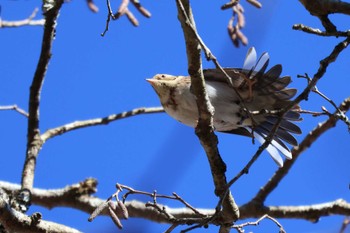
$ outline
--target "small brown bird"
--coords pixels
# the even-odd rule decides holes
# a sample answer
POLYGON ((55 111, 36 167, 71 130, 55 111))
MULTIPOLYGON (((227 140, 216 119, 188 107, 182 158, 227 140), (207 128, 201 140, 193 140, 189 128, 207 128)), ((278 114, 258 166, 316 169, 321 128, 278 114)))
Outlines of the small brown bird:
MULTIPOLYGON (((282 65, 274 65, 270 70, 265 73, 269 60, 269 55, 265 52, 256 63, 257 56, 254 48, 250 48, 248 52, 242 69, 234 68, 225 68, 226 73, 231 77, 233 85, 237 91, 234 90, 228 83, 225 75, 218 69, 211 69, 203 70, 204 76, 206 83, 206 88, 210 101, 214 108, 213 124, 216 131, 237 134, 256 138, 260 143, 264 143, 266 137, 272 129, 274 125, 279 118, 277 111, 290 104, 291 100, 296 93, 296 89, 287 89, 286 87, 291 81, 290 76, 279 77, 282 71, 282 65)), ((167 113, 172 117, 186 125, 196 127, 198 119, 198 112, 195 97, 190 90, 191 81, 189 76, 176 76, 164 74, 157 74, 151 79, 147 79, 158 95, 161 103, 167 113)), ((292 121, 300 121, 300 114, 296 111, 299 107, 297 106, 285 114, 278 129, 275 134, 271 143, 267 148, 267 150, 278 165, 283 167, 283 160, 278 151, 285 155, 287 159, 291 159, 292 157, 289 147, 284 143, 286 142, 294 146, 299 144, 292 134, 300 134, 302 130, 292 121)))

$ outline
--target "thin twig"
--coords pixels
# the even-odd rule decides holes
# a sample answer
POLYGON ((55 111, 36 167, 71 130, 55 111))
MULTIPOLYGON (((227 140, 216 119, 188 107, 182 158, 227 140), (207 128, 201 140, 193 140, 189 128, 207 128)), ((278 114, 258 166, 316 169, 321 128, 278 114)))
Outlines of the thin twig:
POLYGON ((148 108, 142 107, 140 108, 136 108, 132 110, 115 114, 110 115, 102 118, 98 118, 81 121, 77 121, 70 123, 51 129, 48 130, 44 133, 40 137, 43 143, 52 138, 56 136, 64 134, 64 133, 79 129, 93 126, 106 125, 114 121, 138 115, 144 114, 159 113, 164 112, 164 109, 161 107, 150 107, 148 108))
POLYGON ((303 109, 299 109, 297 110, 296 111, 296 112, 304 114, 309 114, 315 117, 323 115, 328 115, 323 112, 317 112, 303 109))
POLYGON ((134 15, 128 8, 130 1, 134 6, 144 17, 149 18, 151 17, 151 13, 145 8, 143 7, 139 1, 140 0, 122 0, 117 12, 113 14, 110 3, 110 0, 107 0, 107 5, 108 11, 105 29, 103 33, 101 33, 101 37, 105 35, 109 28, 109 24, 111 19, 116 20, 120 18, 121 16, 126 15, 129 20, 134 26, 138 26, 139 24, 138 20, 137 19, 134 15))
POLYGON ((279 233, 285 233, 285 231, 283 227, 276 219, 272 217, 267 214, 265 214, 257 220, 253 222, 247 222, 237 225, 233 225, 232 228, 236 229, 240 232, 244 232, 243 228, 247 226, 255 226, 259 225, 261 221, 267 218, 268 219, 269 219, 276 224, 279 228, 279 233))
POLYGON ((106 24, 105 29, 101 34, 102 38, 104 36, 109 29, 109 25, 111 18, 115 18, 114 17, 111 7, 110 2, 109 0, 105 0, 107 1, 107 8, 108 10, 106 24))
POLYGON ((193 207, 187 202, 183 199, 177 194, 174 192, 173 193, 173 194, 176 198, 178 200, 182 203, 188 208, 190 209, 195 213, 199 215, 201 215, 206 216, 204 215, 197 210, 197 209, 193 207))
POLYGON ((13 110, 17 112, 26 117, 30 116, 29 115, 26 111, 20 108, 16 105, 10 105, 6 106, 0 106, 0 111, 3 110, 13 110))
POLYGON ((0 17, 0 28, 12 27, 29 26, 43 26, 45 23, 45 19, 34 20, 35 17, 38 12, 38 8, 35 8, 31 15, 26 19, 22 20, 14 21, 8 21, 2 20, 0 17))
POLYGON ((326 31, 322 31, 319 29, 312 28, 304 25, 302 24, 297 24, 293 25, 292 29, 302 31, 307 33, 314 34, 319 36, 330 37, 346 37, 350 36, 350 32, 348 31, 338 31, 332 32, 326 31))

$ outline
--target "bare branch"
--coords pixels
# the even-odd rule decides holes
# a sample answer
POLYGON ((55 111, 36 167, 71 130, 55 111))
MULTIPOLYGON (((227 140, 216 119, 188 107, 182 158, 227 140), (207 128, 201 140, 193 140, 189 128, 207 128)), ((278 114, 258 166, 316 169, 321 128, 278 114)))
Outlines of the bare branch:
MULTIPOLYGON (((259 218, 266 214, 274 218, 281 218, 290 219, 294 218, 315 221, 322 216, 339 215, 350 216, 350 203, 340 199, 330 202, 312 205, 298 206, 260 206, 249 204, 244 205, 240 207, 241 219, 254 218, 259 218)), ((32 200, 33 204, 43 206, 48 208, 61 207, 69 207, 83 211, 89 214, 93 212, 97 207, 106 201, 89 195, 89 192, 81 191, 78 190, 94 190, 92 189, 83 187, 95 187, 88 184, 90 179, 61 189, 56 189, 48 190, 33 188, 32 193, 33 197, 32 200)), ((132 201, 126 201, 124 204, 128 211, 129 217, 134 217, 147 219, 156 222, 174 224, 165 215, 153 208, 146 207, 146 203, 134 200, 132 201)), ((182 225, 190 223, 193 224, 200 224, 204 222, 205 217, 201 216, 187 208, 173 208, 162 205, 162 208, 166 208, 167 213, 180 221, 176 224, 182 225)), ((8 193, 14 192, 20 190, 20 185, 0 181, 0 187, 8 193)), ((202 214, 208 216, 212 216, 216 213, 215 209, 196 209, 202 214)), ((223 224, 223 219, 216 218, 216 219, 208 224, 223 224)), ((101 214, 105 216, 110 216, 106 208, 101 214)), ((123 218, 122 214, 118 213, 118 218, 123 218)))
POLYGON ((101 34, 102 38, 104 36, 109 29, 109 24, 112 17, 114 17, 111 7, 110 2, 109 0, 105 0, 107 1, 107 11, 108 9, 106 24, 105 29, 101 34))
POLYGON ((30 116, 29 115, 26 111, 20 108, 16 105, 10 105, 6 106, 0 106, 0 111, 3 110, 13 110, 17 112, 26 117, 30 116))
POLYGON ((329 14, 338 13, 349 15, 350 15, 350 3, 344 2, 340 0, 335 1, 333 0, 300 0, 300 1, 304 6, 310 13, 310 14, 315 16, 319 18, 320 19, 322 24, 328 32, 336 32, 337 30, 335 25, 329 20, 328 16, 329 14))
POLYGON ((0 188, 0 211, 1 209, 0 221, 1 225, 5 228, 6 232, 23 232, 42 233, 46 232, 59 233, 79 233, 80 231, 63 225, 48 221, 42 220, 40 214, 34 213, 32 216, 28 216, 22 213, 11 208, 8 202, 9 199, 6 193, 0 188))
MULTIPOLYGON (((55 207, 62 206, 70 207, 78 209, 88 213, 90 213, 94 210, 92 206, 102 203, 100 201, 96 202, 90 195, 96 192, 96 188, 97 184, 96 180, 92 178, 89 178, 76 184, 73 184, 60 189, 40 189, 36 188, 32 190, 32 203, 38 205, 51 209, 55 207)), ((4 189, 8 194, 15 192, 20 190, 20 185, 2 181, 0 181, 0 188, 4 189)))
POLYGON ((302 24, 296 24, 294 25, 293 25, 292 29, 297 30, 303 31, 304 32, 321 36, 328 37, 332 36, 337 37, 346 37, 350 36, 350 32, 348 31, 343 32, 341 31, 330 32, 328 31, 322 31, 319 29, 312 28, 304 25, 302 24))
POLYGON ((60 126, 52 129, 47 130, 46 132, 41 135, 41 139, 43 143, 47 141, 49 139, 62 134, 75 130, 82 128, 90 127, 93 126, 106 125, 114 121, 125 118, 143 114, 160 113, 165 111, 162 107, 152 107, 148 108, 143 107, 139 108, 117 114, 113 114, 106 117, 100 118, 91 119, 82 121, 77 121, 60 126))
POLYGON ((337 1, 331 0, 300 0, 300 1, 304 6, 312 15, 319 16, 331 14, 336 13, 340 13, 348 15, 350 15, 350 3, 345 2, 338 0, 337 1))
MULTIPOLYGON (((226 170, 226 166, 220 155, 217 147, 218 139, 214 132, 212 119, 213 113, 213 107, 210 102, 205 88, 205 84, 201 64, 201 45, 196 36, 197 32, 196 33, 195 25, 189 2, 185 0, 177 0, 178 13, 178 17, 184 32, 188 62, 188 71, 191 77, 191 88, 192 92, 196 97, 197 105, 199 113, 199 117, 197 126, 195 130, 198 137, 207 155, 211 169, 215 187, 215 193, 218 197, 222 197, 225 193, 227 183, 225 174, 226 170)), ((222 217, 226 223, 230 223, 239 218, 239 210, 230 192, 223 201, 222 217)), ((226 232, 227 227, 223 227, 221 232, 226 232)))
POLYGON ((335 213, 339 215, 343 215, 345 216, 350 215, 350 203, 349 203, 342 199, 339 199, 334 201, 319 204, 300 206, 263 206, 259 207, 253 204, 244 205, 241 207, 242 219, 249 218, 251 217, 251 215, 245 216, 246 213, 254 213, 255 217, 262 216, 263 214, 267 214, 275 218, 286 218, 304 219, 313 222, 317 222, 321 216, 329 216, 335 213))
POLYGON ((248 222, 241 224, 237 225, 233 225, 232 228, 236 229, 240 232, 244 232, 243 228, 247 226, 251 226, 251 225, 255 226, 259 225, 261 221, 267 218, 268 219, 275 223, 279 228, 279 233, 286 233, 283 227, 276 219, 269 216, 269 215, 266 214, 264 215, 256 221, 254 222, 248 222))
POLYGON ((320 61, 320 65, 317 72, 313 77, 309 84, 308 85, 303 91, 303 92, 290 104, 294 106, 296 104, 297 104, 303 100, 307 100, 309 94, 313 89, 316 85, 317 83, 323 76, 325 74, 328 67, 331 63, 335 62, 335 61, 340 53, 349 45, 350 41, 350 36, 343 41, 336 45, 331 54, 324 59, 320 61))
POLYGON ((54 6, 44 13, 46 22, 45 21, 44 32, 42 42, 42 46, 40 56, 34 76, 30 89, 29 106, 29 113, 27 135, 27 146, 26 157, 22 175, 22 188, 25 189, 31 190, 33 186, 35 165, 39 150, 41 147, 42 143, 40 139, 39 120, 39 109, 41 89, 42 87, 49 61, 51 57, 51 53, 52 43, 55 36, 56 21, 61 7, 63 3, 63 0, 59 0, 54 2, 54 6))
POLYGON ((114 15, 110 4, 110 0, 107 0, 107 5, 108 11, 106 25, 105 29, 103 33, 101 33, 101 37, 105 35, 109 28, 110 19, 116 20, 120 18, 121 16, 126 15, 129 20, 134 26, 138 26, 139 24, 138 20, 137 19, 134 15, 129 9, 128 6, 130 2, 131 1, 131 2, 138 11, 145 17, 150 18, 151 14, 147 9, 143 7, 139 1, 139 0, 122 0, 117 12, 114 15))
POLYGON ((31 15, 26 19, 22 20, 14 21, 8 21, 2 20, 0 17, 0 28, 12 27, 29 26, 43 26, 45 23, 45 19, 34 20, 35 17, 38 11, 38 8, 35 8, 31 15))

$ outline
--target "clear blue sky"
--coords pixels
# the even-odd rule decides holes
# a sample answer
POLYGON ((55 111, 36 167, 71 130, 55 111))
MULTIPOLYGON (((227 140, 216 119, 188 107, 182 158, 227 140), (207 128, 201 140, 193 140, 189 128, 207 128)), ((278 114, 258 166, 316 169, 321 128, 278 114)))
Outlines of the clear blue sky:
MULTIPOLYGON (((73 1, 64 5, 59 18, 53 53, 42 92, 40 129, 43 133, 47 129, 74 121, 106 116, 139 107, 159 106, 158 98, 145 79, 158 73, 187 74, 187 62, 183 36, 177 17, 175 1, 141 1, 152 14, 152 19, 145 19, 130 5, 141 26, 134 28, 125 17, 111 23, 110 29, 103 39, 99 34, 104 30, 106 17, 106 5, 98 1, 100 11, 97 15, 90 12, 83 1, 73 1)), ((60 188, 92 176, 99 181, 97 196, 106 198, 115 191, 113 186, 118 182, 142 190, 170 194, 175 191, 196 208, 213 208, 217 201, 213 193, 213 184, 206 157, 192 129, 177 122, 164 114, 155 114, 134 117, 118 121, 106 126, 94 127, 71 132, 48 141, 44 146, 38 158, 35 181, 35 188, 60 188)), ((306 85, 305 80, 296 79, 297 74, 307 73, 311 76, 317 71, 320 60, 327 56, 340 39, 319 37, 292 30, 292 24, 301 23, 316 27, 322 27, 317 19, 309 15, 298 1, 274 1, 265 2, 262 10, 258 10, 243 2, 246 10, 247 27, 244 31, 250 40, 249 46, 255 46, 258 54, 268 50, 271 58, 270 65, 282 63, 284 75, 291 75, 293 79, 291 86, 301 90, 306 85)), ((340 122, 337 127, 327 132, 302 155, 289 174, 267 200, 268 205, 301 205, 328 202, 340 198, 350 201, 349 192, 350 137, 345 125, 340 122)), ((40 51, 42 32, 42 27, 22 27, 20 29, 0 29, 0 105, 16 104, 27 110, 29 89, 40 51)), ((193 0, 193 10, 198 30, 204 41, 224 67, 241 67, 248 47, 234 48, 227 35, 226 26, 231 13, 219 10, 224 1, 208 1, 204 4, 193 0)), ((12 111, 1 111, 0 116, 1 147, 0 180, 19 183, 25 154, 26 138, 26 118, 12 111)), ((249 201, 274 172, 278 168, 265 151, 246 176, 242 177, 231 189, 238 205, 249 201)), ((91 223, 87 222, 88 214, 64 208, 56 208, 50 211, 33 206, 29 213, 42 210, 44 219, 63 223, 85 232, 115 232, 116 228, 108 217, 100 217, 91 223)), ((338 104, 349 95, 350 50, 341 53, 336 63, 330 66, 326 75, 319 83, 318 88, 338 104)), ((250 139, 237 136, 219 134, 219 150, 228 167, 227 177, 232 178, 247 162, 258 147, 252 144, 250 139)), ((331 233, 339 231, 343 217, 323 217, 317 225, 303 220, 280 220, 287 232, 312 233, 331 233)), ((2 9, 1 14, 2 20, 15 20, 26 18, 36 6, 40 8, 40 1, 4 1, 0 2, 2 9)), ((167 225, 136 219, 123 220, 124 232, 161 232, 167 229, 167 225)), ((323 105, 333 113, 333 108, 317 95, 311 94, 309 101, 302 104, 303 109, 319 111, 323 105)), ((300 125, 304 133, 298 137, 299 141, 325 117, 304 116, 300 125)), ((259 227, 246 229, 256 232, 278 232, 277 226, 265 220, 259 227)), ((349 16, 331 16, 339 30, 346 30, 350 24, 349 16)), ((193 232, 216 232, 217 228, 211 227, 207 231, 199 230, 193 232)), ((180 207, 178 203, 164 201, 171 206, 180 207)), ((212 63, 204 62, 203 67, 213 67, 212 63)), ((113 8, 118 7, 113 0, 113 8)))

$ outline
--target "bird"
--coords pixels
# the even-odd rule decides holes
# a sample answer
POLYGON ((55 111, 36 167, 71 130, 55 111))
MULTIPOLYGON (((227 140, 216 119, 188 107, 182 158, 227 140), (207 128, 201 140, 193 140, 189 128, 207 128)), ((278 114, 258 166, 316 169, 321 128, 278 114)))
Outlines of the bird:
MULTIPOLYGON (((280 76, 282 72, 282 68, 281 64, 275 65, 266 72, 270 58, 267 52, 263 53, 258 60, 255 48, 251 47, 248 51, 242 68, 223 68, 226 74, 218 68, 203 70, 206 90, 210 101, 214 109, 213 120, 213 126, 215 131, 246 136, 256 139, 262 144, 267 136, 273 128, 276 122, 280 120, 279 126, 266 149, 278 166, 282 167, 284 161, 280 153, 284 155, 286 159, 292 159, 291 149, 285 144, 287 143, 293 146, 299 145, 293 134, 302 134, 301 128, 294 123, 301 121, 298 104, 283 115, 282 120, 279 111, 289 105, 298 90, 286 87, 291 83, 291 76, 280 76), (226 73, 232 81, 228 83, 226 73)), ((157 74, 152 78, 146 79, 151 85, 157 94, 166 113, 178 121, 191 127, 196 127, 198 122, 198 110, 196 102, 196 98, 191 91, 191 80, 189 76, 180 76, 165 74, 157 74)))

